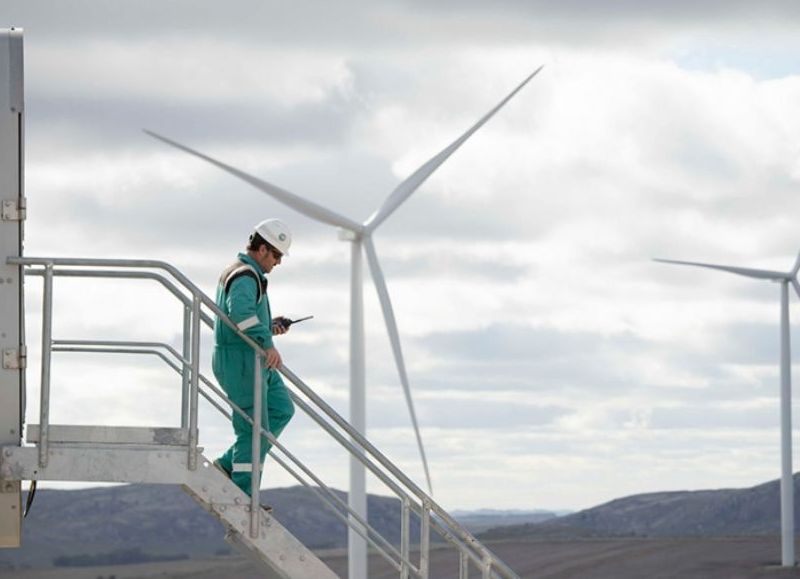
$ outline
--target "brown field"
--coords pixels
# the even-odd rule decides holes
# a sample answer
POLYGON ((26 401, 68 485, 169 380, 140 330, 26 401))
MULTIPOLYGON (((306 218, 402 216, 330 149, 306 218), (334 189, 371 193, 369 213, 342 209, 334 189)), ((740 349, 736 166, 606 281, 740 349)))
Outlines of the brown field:
MULTIPOLYGON (((800 578, 800 568, 784 569, 777 566, 780 550, 779 537, 741 537, 735 538, 555 540, 541 541, 515 541, 491 544, 490 548, 502 558, 523 578, 531 579, 762 579, 800 578)), ((0 571, 0 577, 22 579, 109 579, 113 576, 117 579, 253 579, 261 577, 257 569, 245 559, 232 556, 211 559, 110 567, 72 568, 55 568, 36 570, 0 571)), ((454 579, 458 577, 455 557, 450 553, 435 550, 432 556, 431 579, 454 579)), ((373 556, 370 563, 370 579, 388 579, 400 575, 373 556)), ((346 576, 346 557, 341 552, 325 555, 326 562, 341 576, 346 576)), ((470 577, 481 577, 478 569, 471 569, 470 577)))

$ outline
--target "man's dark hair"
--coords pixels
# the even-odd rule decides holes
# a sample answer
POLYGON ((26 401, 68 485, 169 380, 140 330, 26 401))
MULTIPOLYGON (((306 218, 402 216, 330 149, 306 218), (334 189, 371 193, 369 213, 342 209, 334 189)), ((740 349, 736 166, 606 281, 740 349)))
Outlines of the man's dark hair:
POLYGON ((279 251, 274 246, 267 241, 258 233, 254 231, 250 236, 246 250, 257 252, 262 245, 266 246, 268 250, 279 251))
POLYGON ((255 232, 250 235, 247 247, 246 249, 249 251, 258 251, 262 245, 267 245, 269 250, 270 245, 259 233, 255 232))

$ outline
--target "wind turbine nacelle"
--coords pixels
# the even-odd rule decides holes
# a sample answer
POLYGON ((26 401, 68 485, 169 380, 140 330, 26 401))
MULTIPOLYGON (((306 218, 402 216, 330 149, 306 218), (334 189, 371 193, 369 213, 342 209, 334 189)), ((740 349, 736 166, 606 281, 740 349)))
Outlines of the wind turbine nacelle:
POLYGON ((360 238, 359 234, 351 230, 340 228, 338 231, 338 236, 339 240, 344 241, 352 241, 350 242, 356 241, 360 238))

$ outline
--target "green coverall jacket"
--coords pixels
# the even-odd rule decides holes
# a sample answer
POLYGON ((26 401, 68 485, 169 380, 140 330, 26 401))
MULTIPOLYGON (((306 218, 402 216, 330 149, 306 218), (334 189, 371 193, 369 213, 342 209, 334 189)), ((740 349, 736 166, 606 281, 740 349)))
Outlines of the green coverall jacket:
MULTIPOLYGON (((247 254, 239 253, 237 261, 223 273, 216 299, 217 306, 236 324, 239 329, 265 349, 273 348, 270 305, 266 292, 267 280, 261 267, 247 254), (257 282, 251 271, 259 277, 257 282)), ((255 358, 254 350, 249 346, 226 324, 217 319, 215 323, 215 346, 212 362, 214 374, 232 401, 242 408, 251 407, 253 403, 254 370, 255 358)), ((262 367, 261 384, 266 385, 270 380, 270 374, 275 374, 280 381, 277 371, 262 367)))

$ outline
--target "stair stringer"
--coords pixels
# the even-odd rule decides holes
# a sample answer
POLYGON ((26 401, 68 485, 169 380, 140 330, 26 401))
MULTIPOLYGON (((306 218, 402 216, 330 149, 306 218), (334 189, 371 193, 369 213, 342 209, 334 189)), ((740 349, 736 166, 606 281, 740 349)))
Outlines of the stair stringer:
MULTIPOLYGON (((189 471, 182 488, 208 512, 216 517, 227 528, 226 540, 244 552, 250 559, 259 564, 267 573, 266 577, 278 579, 338 579, 337 575, 318 558, 271 515, 259 510, 259 533, 257 538, 250 537, 250 497, 215 467, 201 466, 195 471, 189 471)), ((208 465, 212 463, 203 457, 199 464, 208 465)))

